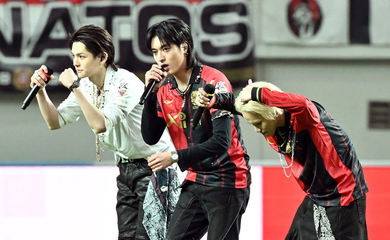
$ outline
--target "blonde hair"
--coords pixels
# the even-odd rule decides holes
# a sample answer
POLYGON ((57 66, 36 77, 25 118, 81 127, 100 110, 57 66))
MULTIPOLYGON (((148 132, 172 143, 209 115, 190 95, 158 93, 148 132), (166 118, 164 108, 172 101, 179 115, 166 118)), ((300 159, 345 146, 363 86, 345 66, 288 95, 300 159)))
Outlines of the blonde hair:
MULTIPOLYGON (((245 104, 242 103, 241 99, 242 95, 242 91, 241 91, 235 101, 235 109, 241 113, 244 112, 250 112, 261 116, 268 120, 275 120, 277 116, 283 113, 283 109, 276 107, 268 106, 260 102, 251 100, 245 104)), ((268 82, 261 81, 259 82, 255 82, 250 86, 254 87, 263 88, 267 88, 271 90, 272 91, 276 91, 283 92, 282 90, 273 84, 268 82)))

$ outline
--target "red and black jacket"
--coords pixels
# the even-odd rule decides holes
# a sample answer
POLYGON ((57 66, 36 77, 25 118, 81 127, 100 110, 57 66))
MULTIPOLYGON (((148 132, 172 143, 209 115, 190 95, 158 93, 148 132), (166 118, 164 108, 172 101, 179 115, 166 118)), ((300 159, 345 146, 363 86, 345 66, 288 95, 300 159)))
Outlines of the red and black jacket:
MULTIPOLYGON (((321 105, 302 96, 284 92, 272 91, 267 88, 259 88, 253 87, 251 99, 257 101, 266 105, 280 108, 285 110, 286 120, 286 126, 278 129, 274 136, 266 137, 267 141, 274 150, 283 153, 288 165, 291 161, 292 153, 286 153, 281 146, 286 137, 281 136, 286 136, 293 135, 294 148, 293 175, 302 189, 306 192, 311 199, 318 204, 324 206, 348 206, 349 203, 365 195, 368 191, 367 185, 364 177, 362 167, 359 161, 354 147, 349 137, 342 127, 333 119, 321 105)), ((230 94, 216 94, 216 102, 213 107, 217 107, 234 110, 234 97, 230 94)))
POLYGON ((193 68, 188 87, 183 93, 178 90, 176 81, 173 76, 167 77, 156 93, 153 94, 145 104, 142 119, 142 132, 145 142, 149 144, 155 144, 161 136, 163 131, 167 127, 179 156, 178 164, 181 170, 188 170, 186 180, 196 182, 200 184, 216 187, 237 188, 245 188, 251 183, 249 159, 242 136, 238 117, 225 110, 213 109, 205 110, 199 123, 193 131, 191 122, 198 107, 195 102, 198 89, 215 80, 216 92, 232 93, 232 88, 230 83, 223 73, 210 67, 198 64, 193 68))

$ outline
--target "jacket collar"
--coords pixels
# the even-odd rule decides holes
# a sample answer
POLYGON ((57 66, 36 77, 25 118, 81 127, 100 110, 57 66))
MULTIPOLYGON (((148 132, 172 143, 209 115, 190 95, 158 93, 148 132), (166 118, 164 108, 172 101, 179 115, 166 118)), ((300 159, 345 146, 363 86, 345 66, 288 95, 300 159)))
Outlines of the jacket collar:
MULTIPOLYGON (((191 74, 189 82, 189 85, 196 84, 200 82, 201 72, 202 74, 203 65, 198 62, 194 67, 191 74)), ((171 89, 177 89, 178 87, 177 83, 173 75, 168 78, 170 79, 168 79, 171 84, 171 89)))

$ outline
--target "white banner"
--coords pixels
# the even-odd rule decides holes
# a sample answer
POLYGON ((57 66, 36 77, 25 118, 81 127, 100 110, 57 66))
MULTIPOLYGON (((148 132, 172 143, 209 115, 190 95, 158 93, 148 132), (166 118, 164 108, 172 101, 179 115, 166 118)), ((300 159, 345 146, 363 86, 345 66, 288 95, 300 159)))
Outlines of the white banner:
POLYGON ((322 45, 326 46, 333 45, 344 45, 349 44, 349 0, 262 0, 261 9, 261 39, 266 44, 293 45, 322 45))
POLYGON ((370 0, 370 22, 369 20, 370 25, 369 29, 370 35, 370 43, 374 45, 381 45, 390 44, 390 29, 388 25, 390 21, 390 0, 370 0))
MULTIPOLYGON (((141 78, 150 67, 154 60, 145 43, 147 28, 153 24, 164 19, 175 17, 179 18, 186 22, 191 28, 197 55, 202 63, 217 68, 225 73, 233 85, 254 77, 253 65, 254 38, 252 34, 252 0, 237 0, 233 1, 219 0, 188 0, 184 1, 170 0, 161 1, 157 0, 119 0, 113 1, 91 0, 69 0, 65 1, 33 0, 0 0, 0 90, 11 90, 30 91, 29 76, 44 63, 52 68, 56 77, 65 67, 72 67, 72 58, 68 45, 68 34, 84 25, 94 24, 104 28, 112 35, 115 46, 115 63, 123 68, 133 72, 141 78)), ((53 82, 48 87, 68 91, 58 82, 53 82)))

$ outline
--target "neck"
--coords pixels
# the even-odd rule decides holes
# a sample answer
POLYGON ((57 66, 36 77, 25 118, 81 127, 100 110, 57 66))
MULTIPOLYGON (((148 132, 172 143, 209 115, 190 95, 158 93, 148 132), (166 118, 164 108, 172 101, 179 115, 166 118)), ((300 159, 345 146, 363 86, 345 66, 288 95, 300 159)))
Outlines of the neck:
POLYGON ((89 77, 89 80, 94 83, 97 87, 98 88, 102 88, 104 86, 104 82, 107 69, 108 68, 103 67, 101 68, 100 68, 98 72, 95 74, 89 77))
POLYGON ((174 76, 177 82, 178 86, 180 90, 185 90, 186 86, 187 87, 190 80, 191 72, 192 74, 192 69, 190 69, 184 72, 180 73, 179 73, 175 75, 174 76))
POLYGON ((278 115, 277 119, 278 125, 277 123, 277 127, 284 127, 286 123, 286 119, 285 112, 281 113, 283 114, 278 115))

